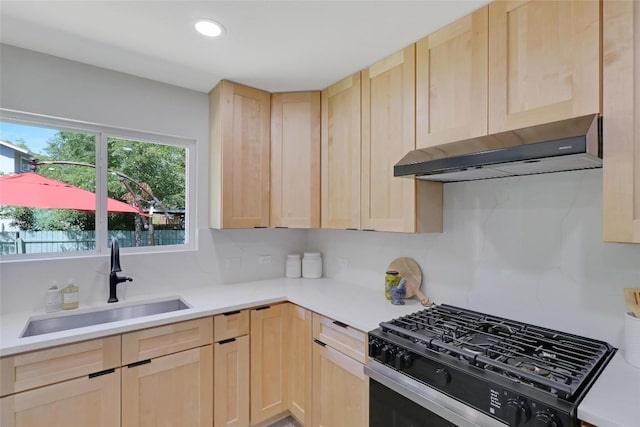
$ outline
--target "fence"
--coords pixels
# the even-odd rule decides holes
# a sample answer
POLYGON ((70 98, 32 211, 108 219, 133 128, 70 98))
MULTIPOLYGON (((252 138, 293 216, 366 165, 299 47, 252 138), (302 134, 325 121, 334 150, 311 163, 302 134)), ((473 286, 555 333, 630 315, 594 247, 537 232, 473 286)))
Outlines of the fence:
MULTIPOLYGON (((95 231, 70 232, 64 231, 16 231, 12 232, 0 232, 0 255, 17 254, 25 254, 48 253, 95 250, 95 231)), ((185 230, 156 230, 153 234, 156 246, 185 244, 185 230)), ((108 233, 108 243, 112 236, 117 237, 120 247, 136 247, 136 231, 121 231, 113 230, 108 233)), ((140 246, 149 246, 149 235, 148 231, 139 232, 140 246)))

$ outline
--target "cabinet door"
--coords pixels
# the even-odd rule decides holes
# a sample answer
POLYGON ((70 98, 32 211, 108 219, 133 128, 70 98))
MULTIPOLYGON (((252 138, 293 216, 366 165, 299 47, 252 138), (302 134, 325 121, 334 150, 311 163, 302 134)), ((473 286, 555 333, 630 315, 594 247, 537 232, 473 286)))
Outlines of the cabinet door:
POLYGON ((320 224, 320 92, 298 92, 296 93, 280 93, 272 95, 271 114, 271 207, 270 222, 272 227, 305 228, 319 228, 320 224))
POLYGON ((311 422, 311 379, 312 373, 311 369, 312 363, 312 312, 293 304, 287 304, 286 316, 285 355, 287 359, 285 365, 285 373, 288 383, 288 392, 287 409, 304 425, 309 426, 311 422))
POLYGON ((191 426, 210 427, 213 422, 212 408, 213 404, 212 396, 213 388, 212 377, 213 357, 211 345, 193 349, 133 364, 123 368, 122 383, 122 427, 167 426, 191 426))
POLYGON ((367 69, 362 72, 362 121, 361 228, 367 230, 402 232, 442 232, 442 184, 437 182, 428 182, 393 176, 393 167, 406 153, 415 148, 415 45, 411 45, 367 69))
POLYGON ((416 47, 416 147, 423 148, 484 135, 487 135, 487 95, 488 45, 488 7, 485 7, 447 26, 417 42, 416 47))
POLYGON ((361 131, 361 82, 360 73, 357 73, 322 91, 321 174, 321 216, 322 228, 339 229, 360 229, 361 131))
POLYGON ((603 81, 603 129, 604 151, 603 187, 603 236, 605 241, 636 243, 640 243, 640 6, 639 2, 621 1, 605 1, 603 5, 603 52, 604 58, 603 81))
POLYGON ((285 411, 287 398, 287 389, 284 371, 284 351, 285 319, 284 304, 260 308, 251 310, 251 331, 250 335, 251 349, 250 359, 251 363, 251 425, 258 424, 285 411))
POLYGON ((269 227, 270 142, 270 93, 227 81, 222 81, 209 93, 210 105, 210 224, 211 228, 240 228, 269 227))
POLYGON ((489 4, 489 133, 493 133, 600 112, 600 1, 498 1, 489 4))
POLYGON ((15 394, 0 399, 0 426, 7 427, 120 427, 120 369, 116 369, 112 372, 93 377, 87 376, 15 394))
POLYGON ((249 337, 245 335, 237 338, 232 338, 214 344, 214 427, 226 426, 243 427, 249 426, 249 337))
POLYGON ((368 378, 364 373, 362 364, 328 346, 324 346, 316 342, 313 346, 313 405, 312 426, 317 427, 365 427, 369 425, 368 418, 369 406, 368 385, 368 378))

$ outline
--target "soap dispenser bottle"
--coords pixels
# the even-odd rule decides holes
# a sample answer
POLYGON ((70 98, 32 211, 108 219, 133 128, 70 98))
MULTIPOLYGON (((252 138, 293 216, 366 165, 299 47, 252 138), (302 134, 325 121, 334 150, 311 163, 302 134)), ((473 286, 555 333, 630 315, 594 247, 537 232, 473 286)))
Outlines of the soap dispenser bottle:
POLYGON ((78 308, 79 306, 79 287, 75 286, 72 278, 68 284, 62 291, 63 295, 62 308, 66 310, 78 308))
POLYGON ((51 285, 46 294, 46 302, 45 311, 48 313, 55 312, 61 310, 62 304, 62 289, 58 289, 57 285, 57 281, 53 280, 51 285))

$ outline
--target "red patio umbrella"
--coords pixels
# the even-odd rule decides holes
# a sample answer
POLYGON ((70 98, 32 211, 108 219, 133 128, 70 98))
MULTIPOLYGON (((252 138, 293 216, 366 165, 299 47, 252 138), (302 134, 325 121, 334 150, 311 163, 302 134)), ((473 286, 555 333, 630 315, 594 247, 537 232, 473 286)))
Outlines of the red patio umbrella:
MULTIPOLYGON (((0 205, 53 209, 70 209, 84 211, 96 211, 96 198, 94 193, 32 172, 28 172, 14 175, 0 176, 0 205)), ((135 207, 115 199, 107 198, 107 208, 109 212, 142 213, 135 207)))

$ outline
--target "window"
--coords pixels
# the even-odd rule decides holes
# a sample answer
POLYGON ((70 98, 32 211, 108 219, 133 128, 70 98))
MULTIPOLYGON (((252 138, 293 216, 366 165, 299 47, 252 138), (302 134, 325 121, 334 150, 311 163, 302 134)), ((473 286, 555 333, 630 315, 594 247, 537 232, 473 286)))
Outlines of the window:
POLYGON ((2 110, 0 117, 0 139, 5 147, 15 147, 15 155, 9 150, 2 150, 0 178, 0 256, 7 259, 31 257, 81 255, 108 251, 112 236, 118 238, 122 250, 141 251, 188 249, 193 247, 193 224, 195 216, 188 201, 196 199, 191 195, 194 181, 189 163, 194 164, 195 146, 193 141, 178 138, 30 115, 2 110), (7 158, 13 155, 15 162, 7 158))

